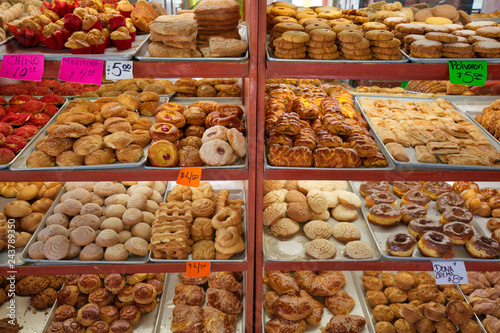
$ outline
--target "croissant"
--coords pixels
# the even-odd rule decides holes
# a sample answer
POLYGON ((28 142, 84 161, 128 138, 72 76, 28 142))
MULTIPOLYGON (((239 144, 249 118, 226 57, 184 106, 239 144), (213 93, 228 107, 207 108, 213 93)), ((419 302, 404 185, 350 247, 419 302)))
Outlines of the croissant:
POLYGON ((262 302, 265 310, 270 316, 274 316, 278 313, 274 310, 274 308, 273 304, 278 300, 280 296, 275 291, 269 290, 271 291, 267 291, 263 296, 263 300, 262 302))
POLYGON ((299 286, 297 283, 289 274, 277 271, 266 271, 263 282, 271 287, 275 291, 280 295, 284 295, 286 294, 298 296, 299 294, 299 286))
POLYGON ((234 226, 228 227, 217 230, 215 239, 216 259, 221 260, 227 260, 233 255, 240 252, 244 251, 246 247, 243 239, 240 235, 238 228, 234 226))
POLYGON ((363 329, 366 324, 366 320, 362 316, 356 315, 338 315, 333 317, 327 325, 324 333, 358 333, 363 329))
POLYGON ((361 160, 356 151, 350 148, 342 148, 339 147, 335 148, 319 148, 315 150, 313 154, 314 162, 314 167, 331 168, 353 168, 357 167, 361 165, 361 160))
POLYGON ((309 148, 305 147, 288 147, 277 145, 273 145, 268 147, 268 151, 267 156, 271 165, 277 166, 294 167, 313 167, 313 153, 309 148))
POLYGON ((275 128, 278 133, 286 134, 291 136, 296 135, 300 133, 301 127, 299 123, 300 119, 297 113, 283 113, 285 114, 281 115, 277 121, 276 126, 275 128))

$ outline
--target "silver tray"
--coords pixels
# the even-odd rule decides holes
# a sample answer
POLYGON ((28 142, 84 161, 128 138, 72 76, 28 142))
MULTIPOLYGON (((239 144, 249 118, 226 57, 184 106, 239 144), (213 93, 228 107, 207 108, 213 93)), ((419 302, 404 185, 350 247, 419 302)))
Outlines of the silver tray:
MULTIPOLYGON (((148 51, 148 47, 151 41, 149 36, 145 43, 144 43, 138 48, 136 53, 134 57, 136 61, 143 62, 218 62, 222 62, 243 63, 248 62, 249 56, 249 51, 248 49, 243 57, 227 57, 207 58, 203 57, 197 58, 178 58, 156 57, 151 57, 148 51)), ((239 33, 243 41, 248 41, 248 30, 246 26, 240 24, 238 27, 239 33)))
MULTIPOLYGON (((359 332, 362 333, 376 332, 369 312, 367 311, 362 291, 356 281, 355 272, 353 271, 344 271, 347 283, 343 288, 355 301, 355 307, 348 313, 351 315, 359 315, 365 318, 366 324, 364 328, 359 332)), ((323 332, 326 326, 335 315, 328 309, 324 303, 324 297, 311 296, 322 303, 325 307, 320 325, 316 327, 307 325, 305 332, 311 333, 316 332, 323 332)), ((262 332, 265 333, 265 326, 266 322, 272 319, 263 308, 262 311, 262 332)), ((268 286, 263 284, 263 293, 273 289, 268 286)))
POLYGON ((53 211, 55 206, 60 203, 60 199, 62 195, 66 193, 66 187, 64 186, 54 201, 52 205, 45 215, 43 219, 37 229, 33 234, 30 240, 25 247, 21 255, 21 260, 26 262, 44 265, 45 264, 56 264, 61 265, 74 264, 78 265, 87 264, 102 264, 102 263, 119 265, 126 264, 142 264, 147 262, 147 256, 138 256, 130 254, 128 259, 124 261, 107 261, 103 258, 102 260, 91 260, 87 261, 81 260, 77 257, 72 259, 52 260, 44 259, 33 259, 29 257, 28 251, 30 246, 37 241, 37 237, 39 232, 44 229, 46 225, 46 221, 49 216, 53 215, 53 211))
POLYGON ((487 61, 488 64, 496 64, 500 63, 500 58, 482 58, 478 57, 472 58, 419 58, 413 57, 407 54, 403 51, 401 51, 405 57, 409 59, 412 63, 433 64, 446 64, 450 61, 487 61))
MULTIPOLYGON (((394 162, 398 170, 408 169, 415 170, 442 169, 449 170, 500 170, 500 167, 472 165, 455 165, 442 163, 438 161, 437 163, 423 163, 418 161, 413 147, 404 147, 405 150, 409 158, 409 162, 402 162, 395 160, 393 156, 389 153, 390 160, 394 162)), ((403 101, 414 101, 431 102, 437 100, 433 98, 403 97, 392 98, 385 96, 381 96, 376 98, 377 99, 385 100, 390 99, 395 99, 403 101)), ((355 108, 361 113, 368 124, 373 128, 371 121, 363 109, 359 100, 360 98, 367 97, 374 97, 367 95, 357 95, 355 98, 355 108)), ((480 126, 478 128, 481 132, 490 142, 495 149, 500 152, 500 143, 492 138, 492 136, 480 126)), ((377 143, 382 141, 378 135, 377 131, 373 130, 373 134, 371 134, 377 138, 377 143)), ((464 113, 459 108, 454 105, 455 109, 462 114, 464 113)))
POLYGON ((375 59, 371 60, 349 60, 345 59, 341 60, 337 59, 333 60, 327 60, 305 59, 288 59, 278 58, 274 57, 273 51, 269 47, 267 42, 266 45, 266 53, 268 61, 278 62, 293 63, 327 63, 331 64, 336 63, 355 63, 360 64, 358 63, 380 64, 380 63, 385 64, 391 64, 406 63, 410 61, 407 58, 403 56, 403 58, 399 60, 379 60, 375 59))
MULTIPOLYGON (((134 333, 155 333, 158 326, 160 319, 161 321, 162 304, 164 304, 167 291, 167 280, 168 276, 165 276, 163 286, 164 288, 156 307, 154 310, 146 314, 142 313, 139 321, 132 327, 134 333)), ((49 327, 53 322, 55 312, 59 305, 58 306, 57 298, 50 312, 49 316, 45 322, 42 332, 46 332, 49 327)), ((36 324, 40 325, 40 323, 33 322, 36 324)), ((35 330, 28 332, 37 332, 35 330)))
POLYGON ((31 47, 23 47, 14 39, 9 40, 9 42, 0 46, 0 59, 3 59, 3 55, 22 54, 44 54, 44 59, 47 61, 60 61, 64 57, 91 59, 100 60, 104 61, 109 60, 121 61, 132 60, 133 57, 142 45, 146 42, 149 37, 149 33, 148 35, 137 35, 135 40, 132 44, 132 48, 125 50, 119 50, 114 47, 108 47, 104 54, 71 54, 70 49, 65 48, 59 50, 51 49, 42 45, 31 47))
MULTIPOLYGON (((401 222, 394 226, 390 227, 386 227, 375 225, 369 222, 367 216, 370 208, 365 205, 365 200, 362 199, 363 203, 361 209, 363 215, 368 226, 368 228, 376 242, 378 249, 381 253, 383 258, 397 260, 409 261, 432 260, 446 260, 441 258, 432 258, 422 255, 418 249, 416 244, 412 256, 408 257, 399 257, 388 254, 385 247, 386 241, 389 236, 398 233, 404 233, 409 234, 408 227, 407 225, 401 222)), ((498 256, 494 259, 484 259, 472 258, 467 252, 464 246, 455 245, 454 248, 455 252, 454 256, 449 260, 475 261, 494 262, 498 262, 498 256)), ((435 201, 431 200, 427 210, 427 217, 437 221, 439 220, 441 213, 437 210, 435 201)), ((471 224, 475 234, 485 235, 474 217, 471 224)), ((359 187, 362 182, 352 182, 355 190, 355 193, 362 197, 359 192, 359 187)), ((397 197, 398 208, 399 206, 400 208, 401 198, 397 197)), ((391 189, 392 191, 392 185, 390 185, 391 189)))
MULTIPOLYGON (((271 231, 269 227, 264 227, 263 236, 263 249, 266 260, 271 261, 319 261, 318 259, 314 259, 306 255, 305 249, 307 244, 312 241, 304 233, 302 229, 305 223, 301 223, 301 231, 296 235, 290 238, 286 239, 276 237, 271 231)), ((374 238, 369 232, 363 217, 360 213, 358 217, 354 222, 350 222, 361 230, 361 236, 360 240, 369 244, 373 251, 373 257, 369 259, 354 259, 347 256, 344 253, 346 242, 338 241, 333 235, 328 238, 335 246, 337 250, 336 257, 327 261, 378 261, 381 255, 374 238)), ((332 227, 339 223, 332 216, 326 221, 332 227)), ((347 191, 354 192, 350 182, 347 191)))
MULTIPOLYGON (((227 169, 231 170, 238 169, 247 169, 249 161, 248 160, 249 145, 248 142, 248 128, 246 131, 245 137, 247 148, 247 154, 242 158, 237 158, 234 164, 230 165, 219 166, 203 165, 201 168, 211 170, 227 169)), ((240 106, 244 111, 242 118, 243 123, 247 126, 246 115, 246 110, 244 105, 242 105, 242 97, 236 98, 215 98, 216 102, 221 103, 225 103, 236 104, 240 106)), ((182 104, 186 107, 191 104, 198 101, 210 101, 214 99, 214 98, 210 97, 205 98, 201 97, 185 98, 177 98, 173 97, 170 101, 182 104)), ((161 167, 153 166, 147 158, 147 151, 145 151, 146 161, 144 165, 144 169, 161 170, 179 170, 185 167, 161 167)), ((147 117, 155 123, 155 117, 147 117)))
POLYGON ((24 156, 24 153, 30 148, 28 148, 32 142, 38 141, 43 135, 42 133, 46 133, 47 130, 51 123, 53 123, 62 110, 65 109, 66 106, 68 102, 68 98, 64 103, 59 109, 56 114, 54 114, 48 122, 48 123, 43 126, 39 131, 28 143, 22 150, 18 152, 13 160, 6 164, 4 164, 0 165, 0 169, 4 169, 9 168, 15 163, 19 162, 22 158, 21 156, 24 156))
MULTIPOLYGON (((156 326, 154 333, 172 332, 170 328, 173 317, 173 310, 175 306, 173 299, 175 295, 175 287, 179 281, 177 273, 169 273, 167 277, 165 278, 166 282, 164 291, 166 294, 162 299, 160 303, 160 313, 158 317, 160 319, 156 326)), ((241 301, 243 305, 243 309, 241 313, 237 315, 236 328, 235 326, 236 332, 245 333, 246 313, 245 301, 246 297, 246 285, 245 281, 246 277, 246 271, 243 279, 241 282, 243 286, 243 296, 241 301)), ((205 297, 204 306, 206 303, 206 299, 205 297)))
MULTIPOLYGON (((234 186, 234 182, 220 181, 222 182, 209 182, 212 184, 213 190, 217 192, 223 189, 228 189, 229 193, 229 199, 243 199, 244 203, 243 222, 242 220, 243 230, 243 236, 246 245, 245 250, 232 256, 230 259, 226 260, 197 260, 200 261, 213 261, 219 263, 223 263, 246 262, 247 258, 248 241, 248 237, 247 214, 246 193, 242 188, 238 189, 234 189, 238 186, 234 186)), ((148 257, 151 262, 166 262, 175 263, 191 261, 193 256, 190 254, 188 259, 157 259, 152 257, 152 254, 150 250, 148 257)), ((166 198, 176 184, 175 182, 169 182, 168 185, 165 197, 166 198)))

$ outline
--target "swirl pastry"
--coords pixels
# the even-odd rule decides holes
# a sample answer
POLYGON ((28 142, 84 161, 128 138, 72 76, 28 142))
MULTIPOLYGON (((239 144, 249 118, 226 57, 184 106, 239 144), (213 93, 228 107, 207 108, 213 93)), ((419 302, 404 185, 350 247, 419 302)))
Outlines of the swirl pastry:
POLYGON ((150 303, 155 300, 157 293, 154 287, 151 285, 144 283, 138 283, 134 286, 133 293, 133 298, 136 303, 145 304, 146 304, 150 303))
POLYGON ((100 309, 96 304, 90 303, 89 304, 85 304, 82 308, 79 309, 77 313, 77 318, 78 322, 84 326, 89 326, 98 320, 99 320, 100 316, 100 309))
POLYGON ((309 222, 304 225, 303 230, 306 236, 311 239, 316 239, 320 238, 324 239, 328 239, 331 235, 332 230, 329 224, 326 222, 318 220, 314 220, 309 222))
POLYGON ((209 240, 201 240, 192 245, 192 256, 193 260, 210 260, 215 259, 215 245, 213 241, 209 240))
POLYGON ((203 240, 212 240, 214 237, 214 230, 212 226, 212 220, 208 218, 202 217, 197 217, 193 222, 190 227, 190 235, 192 239, 196 242, 203 240))
POLYGON ((229 259, 233 255, 243 251, 246 247, 244 241, 236 227, 230 225, 230 227, 219 229, 216 232, 215 244, 216 254, 216 259, 221 260, 225 260, 229 259))
POLYGON ((300 232, 300 224, 295 221, 289 218, 279 218, 276 222, 271 225, 271 232, 277 237, 285 238, 289 238, 294 236, 300 232))
MULTIPOLYGON (((85 294, 89 294, 93 291, 101 287, 101 280, 98 275, 94 274, 82 274, 78 280, 78 287, 81 292, 85 294)), ((86 325, 84 326, 88 326, 90 325, 86 325)))
POLYGON ((76 245, 83 246, 87 245, 93 242, 96 236, 95 230, 91 227, 87 226, 81 226, 73 230, 70 234, 70 239, 72 243, 76 245))
POLYGON ((212 200, 205 198, 201 198, 203 199, 198 199, 193 201, 192 204, 192 213, 193 217, 208 217, 212 216, 215 210, 215 204, 212 200))
POLYGON ((117 294, 124 287, 126 283, 125 280, 121 274, 110 274, 104 278, 104 287, 108 290, 112 292, 113 294, 117 294))
POLYGON ((335 257, 337 251, 333 243, 325 239, 316 239, 307 244, 306 249, 306 254, 311 257, 317 259, 330 259, 335 257))
POLYGON ((49 238, 45 243, 43 249, 43 253, 48 260, 60 260, 66 258, 70 251, 71 244, 67 237, 61 235, 57 235, 49 238))
POLYGON ((56 310, 54 314, 54 320, 57 321, 65 321, 66 319, 73 318, 76 314, 76 310, 72 305, 66 304, 64 305, 60 305, 56 310))

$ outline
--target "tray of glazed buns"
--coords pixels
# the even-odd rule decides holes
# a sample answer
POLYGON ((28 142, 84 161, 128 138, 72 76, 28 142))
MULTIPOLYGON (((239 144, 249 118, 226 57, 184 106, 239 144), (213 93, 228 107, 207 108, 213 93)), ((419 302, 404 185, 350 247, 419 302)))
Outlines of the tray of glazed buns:
POLYGON ((264 254, 267 260, 272 261, 307 260, 340 260, 371 261, 380 259, 380 253, 368 229, 363 217, 359 212, 362 202, 347 181, 274 181, 264 181, 263 215, 264 233, 263 232, 264 254))
POLYGON ((55 201, 54 205, 50 208, 21 255, 21 260, 26 262, 60 264, 102 263, 104 261, 108 263, 125 264, 143 263, 147 262, 148 244, 151 233, 151 225, 154 220, 154 215, 163 199, 166 188, 165 182, 68 182, 55 201))
POLYGON ((368 181, 366 182, 352 182, 355 192, 364 197, 361 210, 368 224, 368 228, 372 234, 383 257, 402 260, 429 260, 429 258, 470 260, 497 261, 500 254, 500 246, 498 241, 485 235, 473 215, 466 206, 465 200, 453 190, 452 184, 432 181, 425 182, 409 181, 396 181, 391 184, 385 181, 368 181))
POLYGON ((317 332, 321 327, 327 333, 344 332, 348 331, 365 333, 375 332, 369 313, 364 305, 363 294, 356 281, 354 272, 328 271, 304 271, 286 272, 270 271, 264 273, 263 281, 264 285, 262 298, 263 312, 262 319, 265 332, 291 331, 310 332, 317 332))

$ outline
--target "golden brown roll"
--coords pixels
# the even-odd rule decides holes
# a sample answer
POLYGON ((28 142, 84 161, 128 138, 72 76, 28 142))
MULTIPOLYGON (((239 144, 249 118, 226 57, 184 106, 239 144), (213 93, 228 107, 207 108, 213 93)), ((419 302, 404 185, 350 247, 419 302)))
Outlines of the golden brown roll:
POLYGON ((38 141, 36 145, 36 149, 44 152, 48 155, 54 157, 67 150, 71 149, 74 141, 70 138, 59 138, 48 136, 38 141))
POLYGON ((133 296, 134 290, 134 286, 132 285, 127 285, 124 287, 118 292, 117 297, 120 301, 126 303, 133 302, 134 300, 133 296))
POLYGON ((119 117, 113 117, 106 119, 104 122, 104 127, 108 132, 113 133, 119 132, 121 131, 129 133, 131 133, 132 129, 131 125, 126 119, 119 117))
POLYGON ((104 280, 104 287, 110 291, 114 294, 118 293, 122 290, 125 285, 125 280, 121 274, 109 274, 104 280))
POLYGON ((136 144, 143 148, 148 145, 151 141, 151 136, 150 138, 149 130, 142 130, 138 129, 140 130, 135 130, 131 133, 134 139, 133 143, 131 144, 136 144))
POLYGON ((159 107, 160 103, 156 101, 148 101, 141 103, 141 104, 139 108, 139 113, 144 116, 152 117, 156 116, 158 107, 159 107))
POLYGON ((101 315, 100 320, 101 320, 109 324, 111 324, 111 323, 119 318, 119 311, 117 307, 113 305, 109 305, 102 307, 100 311, 101 315))
POLYGON ((53 167, 55 164, 55 160, 53 156, 47 155, 44 151, 38 150, 34 152, 27 158, 26 162, 26 166, 29 168, 40 168, 53 167))
POLYGON ((82 156, 72 151, 66 151, 57 156, 55 161, 58 166, 80 166, 84 164, 84 156, 82 156))
POLYGON ((154 124, 153 121, 147 118, 140 118, 136 123, 132 125, 132 130, 149 130, 150 127, 154 124))
POLYGON ((78 280, 78 287, 81 292, 85 294, 89 294, 93 291, 99 288, 101 288, 101 280, 98 275, 94 274, 82 274, 78 280))
POLYGON ((75 317, 76 313, 76 309, 72 305, 66 304, 64 305, 60 305, 55 311, 54 316, 54 320, 57 321, 64 321, 67 319, 75 317))
POLYGON ((192 125, 187 127, 184 134, 185 134, 185 137, 193 136, 197 137, 202 138, 204 131, 205 133, 205 128, 204 126, 192 125))
POLYGON ((95 151, 89 155, 85 155, 85 165, 93 165, 108 164, 112 164, 116 162, 116 156, 114 152, 110 149, 106 148, 102 149, 100 149, 95 151))
POLYGON ((120 132, 116 132, 109 135, 104 138, 104 142, 105 146, 114 149, 120 149, 124 148, 133 142, 134 140, 133 136, 129 133, 121 131, 120 132))
POLYGON ((157 293, 155 289, 152 285, 144 283, 138 283, 134 285, 133 294, 133 299, 136 303, 145 304, 151 303, 156 297, 157 293))
POLYGON ((120 319, 128 321, 131 325, 135 325, 140 319, 141 317, 141 313, 137 307, 133 305, 127 305, 120 310, 120 319))
POLYGON ((76 303, 78 298, 79 292, 79 288, 75 285, 65 285, 58 293, 57 300, 59 305, 69 305, 74 306, 76 303))
POLYGON ((36 230, 45 215, 42 213, 32 213, 20 219, 20 227, 22 230, 27 232, 32 233, 36 230))
POLYGON ((87 245, 80 251, 79 258, 80 260, 85 261, 101 260, 104 256, 104 252, 103 248, 99 246, 94 243, 92 243, 87 245))
POLYGON ((131 144, 125 148, 119 149, 116 152, 116 156, 119 162, 124 163, 133 163, 137 162, 144 156, 144 152, 143 147, 137 144, 131 144))
POLYGON ((31 206, 31 208, 33 212, 37 212, 46 213, 54 201, 49 198, 43 198, 34 202, 31 206))
POLYGON ((125 320, 120 319, 115 321, 110 325, 109 333, 132 333, 133 331, 133 329, 129 322, 125 320))
POLYGON ((108 290, 104 288, 100 288, 91 292, 88 297, 88 302, 97 304, 99 307, 103 307, 107 305, 110 305, 113 301, 113 294, 108 290))
POLYGON ((100 115, 105 119, 113 117, 120 117, 124 118, 127 117, 127 111, 126 107, 121 104, 117 102, 111 102, 103 105, 100 111, 100 115))
POLYGON ((74 152, 80 155, 85 156, 90 154, 100 149, 104 148, 104 144, 103 140, 101 136, 96 134, 92 134, 94 135, 89 135, 79 139, 73 143, 73 148, 74 152))
POLYGON ((91 304, 86 304, 78 310, 77 315, 77 320, 81 325, 85 326, 89 326, 98 320, 99 320, 100 316, 100 308, 96 304, 90 303, 91 304))
POLYGON ((87 127, 88 135, 98 135, 102 137, 108 134, 109 134, 105 129, 103 123, 93 123, 87 127))

